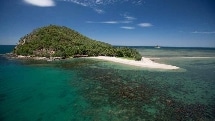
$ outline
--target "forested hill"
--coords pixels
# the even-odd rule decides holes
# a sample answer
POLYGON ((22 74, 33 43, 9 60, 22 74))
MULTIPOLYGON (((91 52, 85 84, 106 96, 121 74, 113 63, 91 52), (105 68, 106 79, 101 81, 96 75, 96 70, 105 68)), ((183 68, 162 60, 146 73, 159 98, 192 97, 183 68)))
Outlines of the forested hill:
POLYGON ((133 58, 136 60, 140 60, 141 56, 137 51, 130 48, 120 47, 113 47, 112 45, 102 42, 94 40, 91 39, 83 35, 78 32, 71 29, 63 26, 50 25, 48 26, 42 27, 34 30, 30 33, 21 38, 20 38, 19 42, 15 48, 14 47, 13 53, 17 55, 31 56, 48 57, 62 57, 66 58, 69 57, 73 57, 77 55, 99 56, 109 56, 126 57, 133 58))

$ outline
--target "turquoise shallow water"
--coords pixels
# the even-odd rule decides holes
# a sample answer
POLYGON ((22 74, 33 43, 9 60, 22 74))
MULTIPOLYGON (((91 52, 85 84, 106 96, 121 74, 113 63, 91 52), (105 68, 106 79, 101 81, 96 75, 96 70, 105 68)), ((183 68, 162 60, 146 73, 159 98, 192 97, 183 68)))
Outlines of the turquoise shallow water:
MULTIPOLYGON (((100 61, 89 59, 73 59, 53 62, 37 61, 23 61, 7 59, 1 55, 0 58, 0 120, 3 121, 89 121, 106 121, 110 120, 129 121, 143 120, 148 121, 188 121, 213 121, 215 117, 215 50, 204 48, 166 48, 156 49, 148 47, 138 47, 137 49, 143 55, 147 57, 160 57, 154 60, 158 62, 175 65, 182 68, 176 71, 169 71, 148 69, 144 69, 108 62, 100 61), (183 57, 199 57, 197 58, 181 58, 183 57), (198 58, 200 57, 211 57, 209 58, 198 58)), ((0 46, 0 53, 10 52, 13 46, 0 46)))

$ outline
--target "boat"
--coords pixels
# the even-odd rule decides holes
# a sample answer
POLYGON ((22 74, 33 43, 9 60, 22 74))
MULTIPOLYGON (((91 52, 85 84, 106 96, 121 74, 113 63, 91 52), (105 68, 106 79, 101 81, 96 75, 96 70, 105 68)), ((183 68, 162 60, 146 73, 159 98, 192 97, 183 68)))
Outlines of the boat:
POLYGON ((161 47, 157 45, 156 47, 155 45, 155 48, 159 48, 161 47))

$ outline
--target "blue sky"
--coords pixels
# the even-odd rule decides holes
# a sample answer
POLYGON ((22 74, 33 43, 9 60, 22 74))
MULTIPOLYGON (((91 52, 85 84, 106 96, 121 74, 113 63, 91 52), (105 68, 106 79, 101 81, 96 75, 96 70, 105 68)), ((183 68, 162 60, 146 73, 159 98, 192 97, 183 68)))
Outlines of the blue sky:
POLYGON ((106 42, 115 45, 138 46, 155 46, 153 45, 168 46, 195 47, 215 47, 215 0, 0 0, 0 44, 15 45, 20 38, 33 30, 33 29, 51 24, 54 24, 62 26, 66 26, 75 30, 93 39, 106 42))

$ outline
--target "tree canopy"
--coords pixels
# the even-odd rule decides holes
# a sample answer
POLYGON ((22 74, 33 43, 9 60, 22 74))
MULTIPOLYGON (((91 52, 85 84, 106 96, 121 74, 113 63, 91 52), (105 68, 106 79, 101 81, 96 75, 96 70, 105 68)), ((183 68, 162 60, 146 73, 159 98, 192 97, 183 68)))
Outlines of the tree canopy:
POLYGON ((135 60, 139 60, 141 59, 141 55, 135 50, 130 48, 124 47, 115 47, 107 43, 106 43, 99 41, 93 40, 83 35, 76 31, 66 27, 64 26, 50 25, 48 26, 42 27, 34 30, 30 33, 20 38, 19 42, 15 48, 14 47, 13 53, 19 55, 29 56, 50 57, 62 57, 66 58, 69 57, 73 57, 77 55, 99 56, 110 56, 123 57, 134 58, 135 60))

